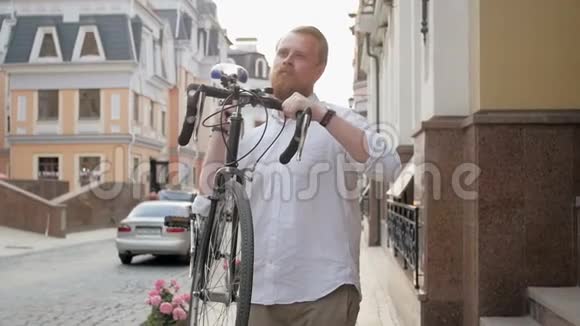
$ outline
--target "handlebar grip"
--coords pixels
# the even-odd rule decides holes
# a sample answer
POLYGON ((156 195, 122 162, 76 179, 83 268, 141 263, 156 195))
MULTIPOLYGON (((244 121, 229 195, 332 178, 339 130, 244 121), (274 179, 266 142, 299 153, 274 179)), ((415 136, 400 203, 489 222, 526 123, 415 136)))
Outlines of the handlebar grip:
POLYGON ((308 108, 304 111, 298 111, 297 116, 296 128, 293 136, 288 146, 284 152, 280 156, 279 160, 283 165, 287 164, 296 153, 299 147, 300 142, 305 135, 302 132, 302 127, 304 120, 307 116, 309 117, 308 121, 310 121, 311 115, 311 110, 312 109, 308 108))
POLYGON ((198 108, 197 107, 198 101, 199 103, 200 90, 198 89, 193 96, 188 96, 187 103, 187 109, 181 132, 178 138, 178 143, 182 146, 186 146, 189 142, 192 136, 195 126, 197 115, 198 108))
POLYGON ((191 84, 187 87, 188 92, 193 90, 197 92, 196 93, 201 91, 205 92, 206 96, 224 99, 231 95, 231 94, 232 93, 225 89, 221 88, 214 87, 203 84, 191 84))

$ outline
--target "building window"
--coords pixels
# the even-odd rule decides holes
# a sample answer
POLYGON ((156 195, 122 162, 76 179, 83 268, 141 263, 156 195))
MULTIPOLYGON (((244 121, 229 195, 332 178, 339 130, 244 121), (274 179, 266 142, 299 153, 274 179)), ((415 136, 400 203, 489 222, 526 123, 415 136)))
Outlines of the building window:
POLYGON ((100 119, 100 89, 85 89, 79 91, 79 120, 91 120, 100 119))
POLYGON ((121 116, 121 99, 119 94, 112 94, 111 97, 111 120, 120 120, 121 116))
POLYGON ((139 95, 136 93, 134 93, 133 106, 133 120, 137 122, 139 121, 139 95))
POLYGON ((155 73, 160 76, 164 76, 162 67, 163 65, 161 51, 161 45, 158 41, 154 42, 154 51, 155 69, 155 73))
POLYGON ((266 62, 263 58, 259 58, 256 60, 255 75, 258 78, 267 78, 267 66, 266 62))
POLYGON ((60 175, 59 166, 59 157, 38 157, 38 176, 37 176, 39 180, 59 180, 60 175))
POLYGON ((73 60, 87 60, 92 61, 105 60, 105 57, 101 40, 96 26, 81 26, 78 32, 73 51, 73 60))
POLYGON ((153 40, 153 36, 149 34, 145 34, 147 35, 144 40, 145 41, 144 43, 146 46, 144 53, 146 54, 146 71, 148 76, 153 76, 155 72, 155 53, 153 40))
POLYGON ((155 116, 154 103, 151 99, 150 102, 150 108, 149 112, 150 114, 150 118, 149 123, 150 121, 150 125, 154 130, 155 126, 155 116))
POLYGON ((25 96, 18 96, 17 116, 16 120, 20 122, 26 121, 27 117, 27 97, 25 96))
POLYGON ((167 112, 163 111, 161 113, 161 131, 163 136, 166 136, 166 113, 167 112))
POLYGON ((101 180, 100 166, 101 164, 101 156, 80 156, 79 159, 79 169, 78 173, 80 186, 84 186, 92 182, 97 182, 101 180))
POLYGON ((39 27, 36 32, 32 50, 30 54, 29 61, 52 62, 58 62, 62 61, 62 57, 59 40, 55 26, 50 27, 39 27))
POLYGON ((39 57, 57 57, 56 47, 54 39, 52 34, 48 33, 47 33, 43 35, 43 36, 39 57))
POLYGON ((198 31, 198 49, 202 50, 200 51, 205 57, 207 54, 207 33, 205 29, 201 28, 199 28, 198 31))
POLYGON ((59 120, 59 90, 39 90, 38 93, 38 121, 42 121, 59 120))
POLYGON ((94 55, 97 56, 100 54, 99 51, 94 32, 88 32, 85 34, 84 41, 82 47, 81 53, 81 57, 84 56, 94 55))

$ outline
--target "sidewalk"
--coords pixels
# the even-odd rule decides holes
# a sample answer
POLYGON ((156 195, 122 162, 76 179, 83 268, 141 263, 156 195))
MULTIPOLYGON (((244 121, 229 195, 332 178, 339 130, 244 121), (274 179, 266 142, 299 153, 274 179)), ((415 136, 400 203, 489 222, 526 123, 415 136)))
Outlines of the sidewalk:
POLYGON ((360 268, 361 284, 363 295, 357 322, 357 326, 399 326, 400 324, 395 312, 391 295, 387 289, 387 280, 388 274, 384 272, 389 269, 385 266, 387 264, 384 251, 381 247, 368 247, 365 242, 365 237, 363 233, 361 244, 360 268))
POLYGON ((32 253, 45 250, 76 245, 91 242, 114 239, 116 235, 116 228, 111 228, 67 234, 66 238, 58 238, 48 237, 42 234, 31 232, 0 226, 0 257, 14 256, 32 253))

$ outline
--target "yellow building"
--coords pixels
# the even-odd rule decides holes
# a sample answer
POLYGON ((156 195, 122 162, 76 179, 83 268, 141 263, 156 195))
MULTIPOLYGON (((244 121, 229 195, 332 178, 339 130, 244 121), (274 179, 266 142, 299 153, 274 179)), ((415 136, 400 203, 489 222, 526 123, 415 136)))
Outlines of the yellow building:
MULTIPOLYGON (((0 118, 7 123, 0 126, 0 134, 8 137, 0 137, 0 172, 5 171, 12 179, 52 179, 69 181, 71 190, 95 180, 149 182, 150 160, 169 162, 169 166, 158 178, 168 178, 169 185, 191 190, 195 189, 196 175, 195 167, 204 156, 194 145, 179 147, 176 141, 185 112, 187 84, 200 79, 200 72, 221 60, 220 53, 225 57, 228 43, 215 18, 215 4, 210 1, 122 1, 116 6, 98 1, 80 8, 71 8, 66 2, 55 0, 49 11, 45 7, 15 3, 13 18, 6 18, 3 26, 8 29, 9 37, 3 65, 4 74, 0 76, 0 85, 6 92, 0 92, 0 103, 6 93, 7 109, 0 118)), ((201 138, 207 137, 207 132, 201 132, 201 138)))

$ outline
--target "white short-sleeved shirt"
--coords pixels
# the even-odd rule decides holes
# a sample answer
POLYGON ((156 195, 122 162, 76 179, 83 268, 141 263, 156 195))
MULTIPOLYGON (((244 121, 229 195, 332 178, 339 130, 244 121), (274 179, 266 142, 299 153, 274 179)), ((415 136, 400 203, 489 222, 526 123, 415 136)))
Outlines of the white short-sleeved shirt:
MULTIPOLYGON (((379 134, 372 130, 365 118, 351 110, 328 104, 341 117, 365 131, 368 143, 371 144, 369 161, 362 163, 354 161, 328 131, 316 122, 312 122, 307 136, 301 162, 295 157, 286 165, 279 164, 279 157, 289 143, 295 129, 295 120, 288 119, 281 135, 258 163, 253 173, 253 180, 246 185, 250 201, 253 218, 255 243, 252 303, 266 305, 313 301, 325 296, 343 284, 354 284, 360 292, 359 259, 361 228, 361 214, 358 202, 360 191, 357 180, 362 172, 373 178, 380 178, 390 182, 400 166, 400 160, 395 150, 387 147, 379 134)), ((238 154, 239 159, 252 149, 265 131, 265 135, 256 149, 248 156, 240 161, 240 168, 251 167, 282 130, 283 120, 274 112, 269 115, 268 125, 264 124, 247 132, 240 143, 238 154)), ((318 100, 314 94, 311 99, 318 100)))

